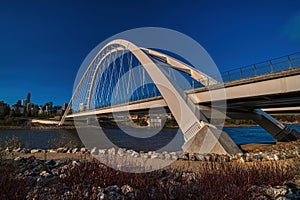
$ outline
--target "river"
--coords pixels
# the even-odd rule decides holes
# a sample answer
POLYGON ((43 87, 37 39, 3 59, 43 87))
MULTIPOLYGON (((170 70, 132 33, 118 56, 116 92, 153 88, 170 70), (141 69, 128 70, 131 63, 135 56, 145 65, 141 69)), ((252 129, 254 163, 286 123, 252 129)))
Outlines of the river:
MULTIPOLYGON (((164 129, 158 134, 152 137, 146 138, 135 138, 124 133, 119 129, 114 128, 112 129, 105 129, 105 135, 100 135, 99 137, 98 131, 94 131, 89 141, 91 145, 96 145, 100 148, 108 148, 112 146, 108 141, 107 138, 118 147, 121 147, 147 151, 160 149, 165 146, 169 147, 162 150, 178 150, 183 142, 183 138, 181 132, 177 129, 164 129), (166 145, 173 139, 173 144, 166 145), (97 139, 93 139, 95 135, 97 135, 97 139)), ((0 134, 1 144, 3 145, 5 141, 13 136, 20 137, 23 147, 47 149, 57 147, 61 142, 69 145, 78 145, 82 144, 81 139, 85 140, 86 136, 80 133, 81 138, 79 136, 76 130, 68 129, 34 130, 36 129, 16 130, 0 130, 0 134)), ((224 127, 223 130, 229 134, 236 144, 259 143, 272 143, 276 142, 272 137, 272 136, 259 126, 241 126, 239 127, 224 127)), ((300 125, 289 125, 289 127, 294 128, 300 131, 300 125)), ((139 134, 141 130, 146 131, 148 129, 135 129, 135 134, 139 134)))

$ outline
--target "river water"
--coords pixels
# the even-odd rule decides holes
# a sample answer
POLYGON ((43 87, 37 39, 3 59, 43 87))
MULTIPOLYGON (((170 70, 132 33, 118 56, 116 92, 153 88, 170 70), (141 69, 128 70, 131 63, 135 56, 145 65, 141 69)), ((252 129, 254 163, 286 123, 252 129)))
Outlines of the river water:
MULTIPOLYGON (((81 131, 79 135, 76 130, 68 129, 38 130, 0 130, 0 137, 2 145, 6 142, 4 141, 14 136, 21 138, 22 147, 47 149, 57 147, 61 143, 72 145, 77 145, 82 144, 80 139, 83 139, 85 146, 96 146, 100 148, 108 148, 112 146, 111 142, 118 147, 130 148, 131 149, 148 151, 149 150, 156 150, 161 149, 171 151, 179 150, 183 142, 183 137, 181 133, 178 129, 163 129, 160 133, 148 138, 138 138, 130 136, 119 129, 114 128, 112 129, 105 129, 105 134, 103 135, 99 134, 99 130, 94 130, 92 133, 81 131), (167 146, 167 149, 162 147, 167 146), (87 135, 91 136, 89 139, 87 135)), ((223 130, 229 134, 236 144, 259 143, 272 143, 276 142, 272 137, 272 136, 259 126, 242 126, 240 127, 224 127, 223 130)), ((142 130, 144 134, 147 129, 136 129, 134 130, 130 129, 129 131, 134 132, 137 136, 141 131, 142 130)), ((294 128, 300 131, 300 125, 289 125, 289 127, 294 128)))

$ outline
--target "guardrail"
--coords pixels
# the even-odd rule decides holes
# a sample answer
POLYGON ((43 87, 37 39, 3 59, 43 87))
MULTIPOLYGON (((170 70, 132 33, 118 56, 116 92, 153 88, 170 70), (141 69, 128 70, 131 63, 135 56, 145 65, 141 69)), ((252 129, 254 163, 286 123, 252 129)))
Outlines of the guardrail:
POLYGON ((219 76, 215 78, 220 82, 228 82, 242 79, 251 77, 258 76, 275 72, 287 70, 292 68, 296 68, 300 66, 300 52, 298 52, 293 54, 281 57, 266 61, 254 64, 239 68, 227 71, 223 73, 221 73, 221 77, 219 76))

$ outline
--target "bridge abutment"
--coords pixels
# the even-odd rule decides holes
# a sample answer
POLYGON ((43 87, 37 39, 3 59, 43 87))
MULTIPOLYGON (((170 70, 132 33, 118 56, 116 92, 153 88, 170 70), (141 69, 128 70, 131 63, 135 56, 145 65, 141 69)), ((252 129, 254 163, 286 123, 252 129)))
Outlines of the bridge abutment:
POLYGON ((207 154, 205 153, 226 154, 232 154, 241 153, 242 151, 228 135, 227 133, 218 129, 214 126, 209 124, 205 124, 194 136, 187 141, 186 141, 182 147, 183 151, 191 154, 194 153, 200 153, 207 154))

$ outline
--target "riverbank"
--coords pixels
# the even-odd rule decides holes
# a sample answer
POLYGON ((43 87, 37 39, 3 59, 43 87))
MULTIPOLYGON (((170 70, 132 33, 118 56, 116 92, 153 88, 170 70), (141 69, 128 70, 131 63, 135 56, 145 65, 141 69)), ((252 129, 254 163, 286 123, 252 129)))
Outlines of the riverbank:
POLYGON ((114 156, 121 159, 130 157, 135 158, 159 160, 167 160, 176 161, 176 160, 193 161, 226 162, 230 162, 234 161, 245 162, 274 161, 300 158, 300 140, 296 141, 290 142, 278 142, 275 144, 251 144, 239 145, 243 153, 228 155, 230 154, 223 155, 213 154, 189 154, 181 151, 171 152, 166 151, 162 152, 151 151, 147 152, 142 151, 138 152, 131 149, 119 148, 99 149, 95 147, 95 148, 89 150, 84 147, 61 147, 54 149, 35 149, 8 147, 0 152, 5 153, 6 158, 23 157, 28 157, 33 155, 38 158, 45 159, 82 158, 82 155, 89 157, 105 156, 110 157, 114 156))
POLYGON ((48 124, 34 123, 29 124, 31 125, 19 126, 0 126, 0 130, 31 130, 29 129, 37 130, 56 129, 75 129, 77 128, 73 125, 67 125, 59 126, 55 124, 48 124))
MULTIPOLYGON (((232 155, 200 154, 188 154, 181 152, 139 152, 128 149, 117 148, 101 149, 94 148, 89 151, 84 148, 59 146, 59 148, 49 149, 8 148, 0 152, 0 185, 0 199, 135 199, 257 199, 300 199, 300 141, 286 143, 280 142, 276 144, 254 144, 240 145, 244 152, 240 154, 232 155), (144 160, 169 162, 170 165, 152 172, 134 174, 121 171, 129 168, 124 164, 133 159, 138 159, 139 163, 146 163, 144 160), (114 165, 113 161, 118 161, 119 165, 114 165), (100 158, 102 163, 93 156, 100 158), (110 163, 105 160, 101 160, 109 158, 110 163), (113 165, 116 169, 107 167, 113 165)), ((60 144, 56 140, 54 144, 60 144)))
MULTIPOLYGON (((1 199, 235 199, 300 199, 300 156, 299 141, 293 142, 269 146, 267 151, 257 152, 264 149, 251 148, 247 153, 229 156, 229 159, 223 159, 227 156, 215 155, 189 155, 178 152, 177 157, 170 158, 175 160, 172 164, 162 169, 146 173, 127 173, 107 167, 94 158, 86 148, 63 148, 44 150, 32 149, 26 152, 16 149, 6 150, 5 158, 0 159, 0 181, 1 199)), ((132 151, 123 149, 107 150, 97 150, 97 153, 117 155, 122 158, 126 155, 137 155, 132 151)), ((154 152, 147 154, 147 159, 161 159, 162 157, 154 152)), ((141 152, 136 152, 141 157, 141 152)), ((91 152, 95 154, 96 149, 91 152)), ((169 157, 165 155, 164 159, 169 157)))
MULTIPOLYGON (((19 129, 17 130, 24 129, 72 129, 76 129, 75 125, 71 122, 65 124, 61 126, 58 125, 59 121, 47 120, 41 120, 31 119, 33 120, 21 126, 1 125, 0 126, 0 130, 8 130, 19 129)), ((223 127, 229 128, 255 126, 260 126, 258 125, 253 123, 245 124, 225 123, 224 125, 223 123, 223 127)), ((300 124, 298 121, 291 122, 283 121, 281 123, 289 125, 296 125, 300 124)), ((114 128, 118 127, 117 124, 112 124, 106 125, 102 124, 104 129, 105 128, 114 128)), ((165 128, 174 129, 178 129, 179 127, 180 126, 176 126, 172 125, 172 126, 163 127, 165 128)), ((147 126, 137 126, 135 127, 142 128, 150 128, 147 126)), ((82 126, 87 126, 85 125, 84 125, 82 126)))
MULTIPOLYGON (((226 123, 222 126, 225 127, 229 127, 227 128, 234 127, 240 127, 255 126, 260 126, 257 124, 236 124, 226 123)), ((286 125, 299 125, 300 123, 297 121, 293 122, 279 122, 286 125)))

